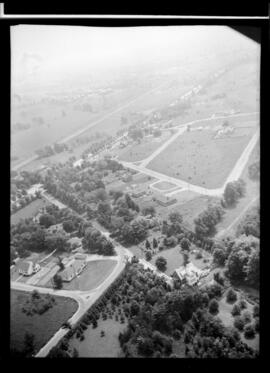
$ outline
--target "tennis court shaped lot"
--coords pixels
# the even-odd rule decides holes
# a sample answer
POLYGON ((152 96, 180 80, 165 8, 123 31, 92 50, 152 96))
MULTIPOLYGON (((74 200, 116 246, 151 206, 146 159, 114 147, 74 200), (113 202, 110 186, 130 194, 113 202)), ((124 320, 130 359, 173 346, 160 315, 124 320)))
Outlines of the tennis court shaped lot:
POLYGON ((222 186, 228 176, 250 140, 255 131, 256 127, 252 126, 247 128, 240 128, 236 127, 234 133, 227 137, 214 138, 215 132, 209 129, 188 132, 187 130, 181 135, 163 151, 158 155, 148 164, 147 168, 184 181, 207 188, 218 188, 222 186))
POLYGON ((88 291, 95 289, 97 287, 111 274, 117 263, 116 260, 107 259, 105 260, 97 260, 88 262, 87 265, 80 275, 76 277, 70 282, 63 282, 63 289, 67 290, 71 290, 88 291))

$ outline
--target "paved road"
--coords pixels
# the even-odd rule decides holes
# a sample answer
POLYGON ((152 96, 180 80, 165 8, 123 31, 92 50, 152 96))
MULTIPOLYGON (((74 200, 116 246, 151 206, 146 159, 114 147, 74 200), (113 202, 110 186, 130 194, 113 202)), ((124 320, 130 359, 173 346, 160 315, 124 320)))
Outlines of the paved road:
MULTIPOLYGON (((190 190, 200 194, 214 196, 218 196, 223 194, 225 188, 227 183, 231 181, 237 180, 240 176, 244 168, 255 145, 259 138, 260 131, 258 129, 251 139, 243 152, 239 158, 231 172, 222 186, 223 187, 212 189, 204 188, 197 185, 191 184, 185 181, 177 179, 149 169, 143 165, 148 164, 148 159, 152 160, 172 142, 167 142, 162 145, 159 149, 155 151, 154 157, 150 156, 138 165, 130 162, 118 161, 126 167, 141 172, 158 179, 162 181, 170 182, 180 187, 184 190, 190 190)), ((233 117, 242 115, 252 115, 258 113, 243 113, 239 114, 231 115, 233 117)), ((173 136, 174 137, 172 141, 178 136, 185 131, 181 128, 178 133, 173 136)), ((213 120, 218 119, 216 118, 209 117, 211 118, 204 119, 200 121, 213 120)), ((195 121, 187 123, 190 124, 198 123, 199 121, 195 121)), ((218 117, 219 119, 226 117, 218 117)))
POLYGON ((220 238, 229 232, 232 228, 240 219, 246 212, 259 198, 258 194, 257 196, 252 199, 244 208, 241 212, 233 221, 227 228, 223 229, 216 234, 215 238, 220 238))

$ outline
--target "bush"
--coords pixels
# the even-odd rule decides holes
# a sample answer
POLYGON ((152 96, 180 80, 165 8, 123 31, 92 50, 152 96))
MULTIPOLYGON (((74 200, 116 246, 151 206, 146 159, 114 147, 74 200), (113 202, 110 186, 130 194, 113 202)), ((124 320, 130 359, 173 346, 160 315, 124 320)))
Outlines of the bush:
POLYGON ((240 305, 235 304, 233 307, 231 312, 232 316, 237 316, 241 314, 241 310, 239 306, 240 305))
POLYGON ((253 317, 259 317, 259 313, 260 313, 259 309, 259 305, 255 304, 257 305, 254 305, 253 310, 253 317))
POLYGON ((226 299, 228 303, 233 303, 237 300, 237 296, 236 292, 232 289, 229 289, 229 291, 227 293, 226 299))
POLYGON ((253 325, 249 324, 250 325, 246 325, 244 329, 244 335, 246 339, 253 339, 255 336, 255 329, 253 325))
POLYGON ((195 257, 197 259, 201 259, 203 257, 201 252, 198 252, 195 257))
POLYGON ((179 340, 181 337, 181 333, 177 328, 173 333, 173 337, 175 340, 179 340))
POLYGON ((240 300, 238 304, 241 310, 246 309, 247 308, 247 304, 245 300, 241 299, 243 300, 240 300))
POLYGON ((214 315, 218 313, 219 309, 219 305, 216 299, 212 299, 209 304, 209 312, 214 315))
POLYGON ((238 316, 236 317, 235 318, 234 323, 234 327, 238 329, 239 331, 243 331, 244 327, 244 322, 242 318, 243 317, 238 316))
POLYGON ((248 311, 244 311, 242 316, 243 318, 244 323, 247 324, 251 322, 252 316, 251 318, 251 313, 248 311))

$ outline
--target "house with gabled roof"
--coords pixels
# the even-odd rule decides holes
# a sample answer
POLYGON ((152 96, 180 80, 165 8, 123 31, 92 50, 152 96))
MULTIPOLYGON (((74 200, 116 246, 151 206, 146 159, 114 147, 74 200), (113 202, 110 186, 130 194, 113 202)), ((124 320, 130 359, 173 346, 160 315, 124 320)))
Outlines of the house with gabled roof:
POLYGON ((27 260, 20 262, 18 265, 19 273, 25 276, 30 276, 35 273, 39 271, 41 268, 39 264, 32 261, 25 261, 27 260))

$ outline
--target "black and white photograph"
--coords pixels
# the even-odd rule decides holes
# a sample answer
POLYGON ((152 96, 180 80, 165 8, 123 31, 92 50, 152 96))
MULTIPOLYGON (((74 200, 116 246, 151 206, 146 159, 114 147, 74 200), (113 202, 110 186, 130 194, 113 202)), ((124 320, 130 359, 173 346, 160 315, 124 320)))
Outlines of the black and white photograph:
POLYGON ((169 358, 192 359, 256 359, 260 353, 260 151, 261 55, 260 30, 257 39, 226 25, 189 24, 104 27, 90 25, 32 24, 19 21, 10 27, 10 328, 10 355, 15 358, 169 358))

